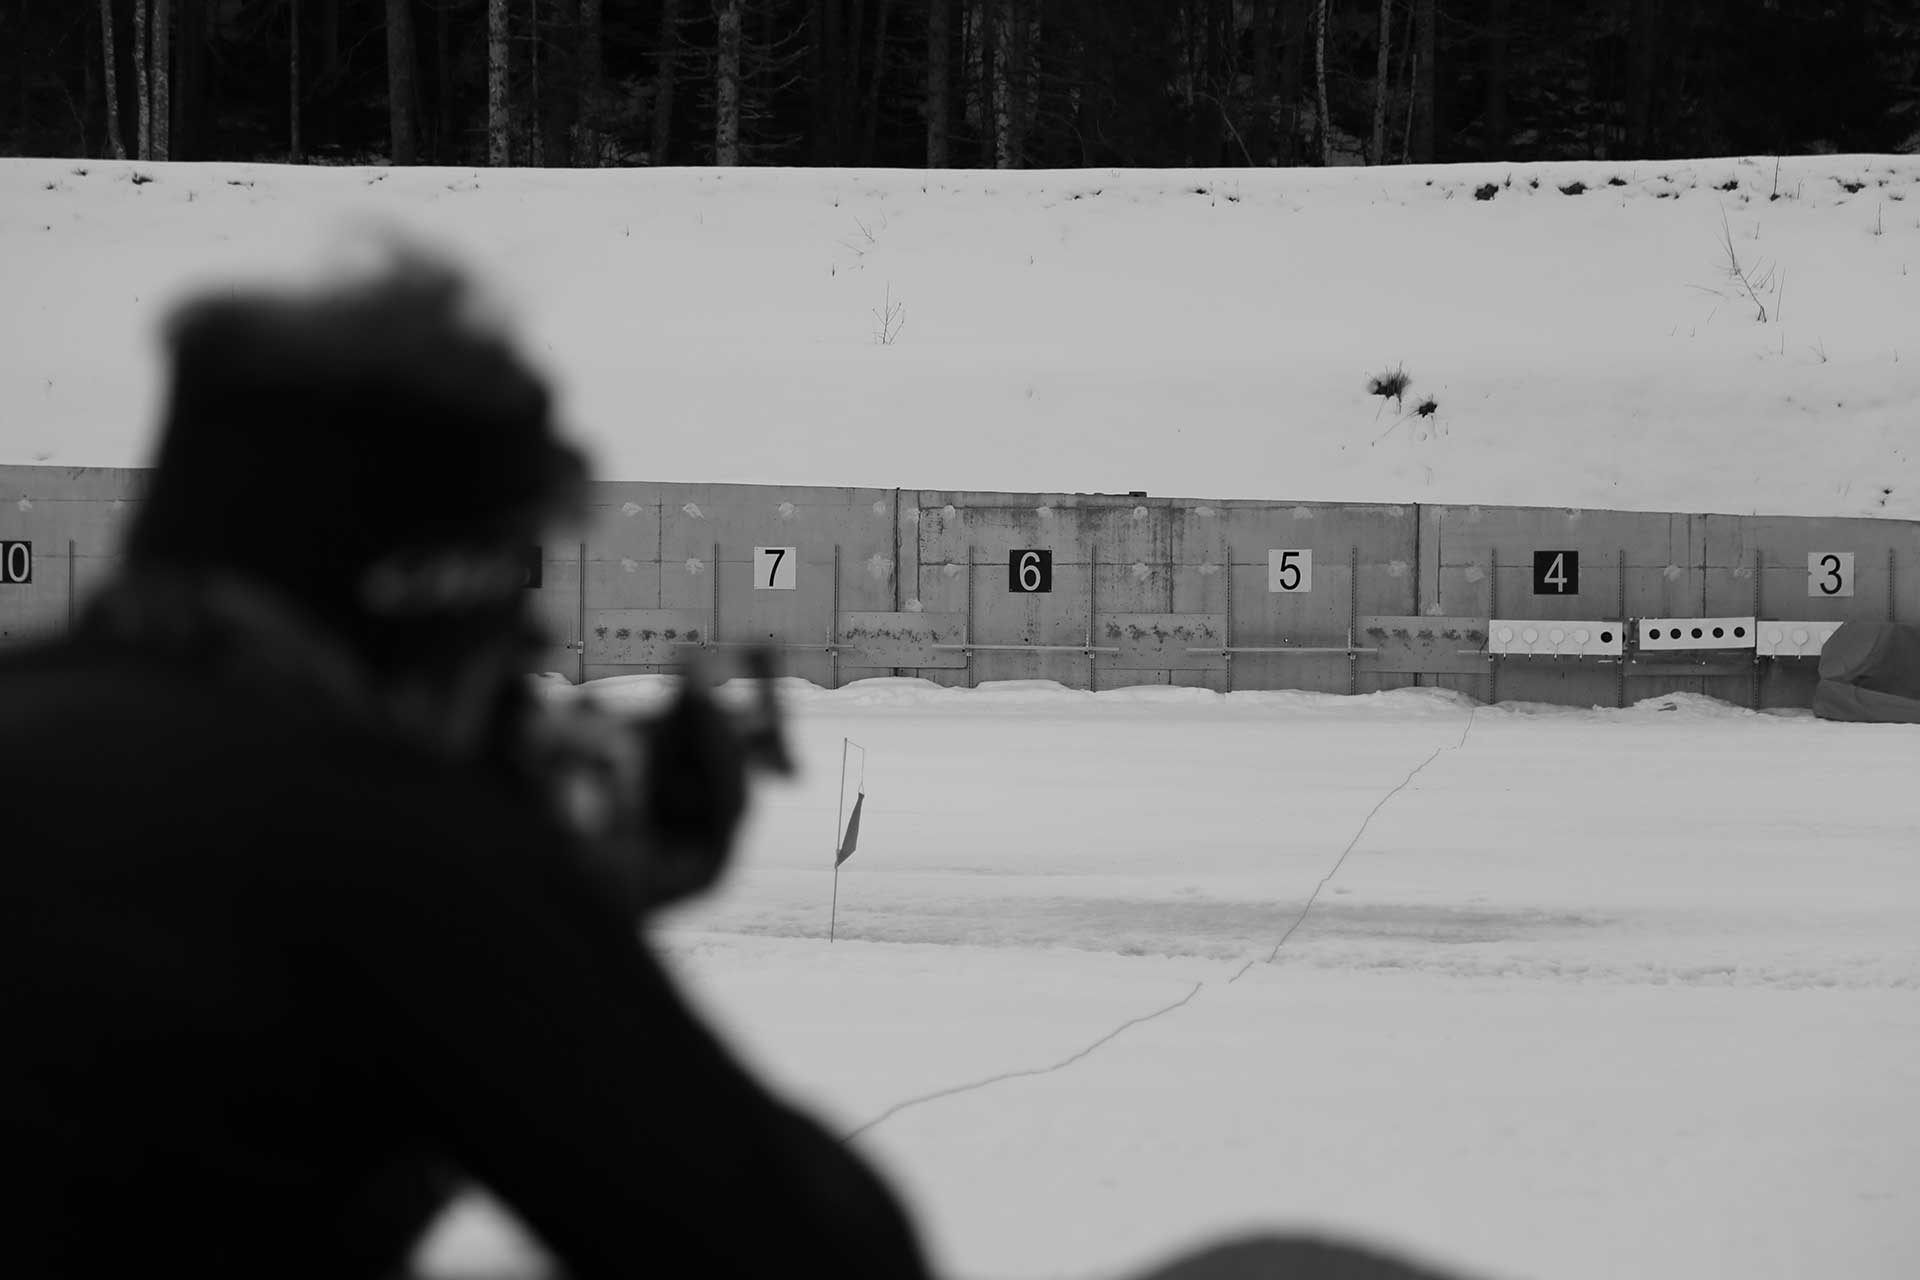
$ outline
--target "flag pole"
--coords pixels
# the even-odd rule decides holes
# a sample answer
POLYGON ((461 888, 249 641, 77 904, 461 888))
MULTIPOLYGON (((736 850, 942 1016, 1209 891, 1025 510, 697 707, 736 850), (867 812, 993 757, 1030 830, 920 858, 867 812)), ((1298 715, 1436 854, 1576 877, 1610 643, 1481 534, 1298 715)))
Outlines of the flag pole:
POLYGON ((841 823, 844 817, 844 787, 849 739, 843 737, 843 753, 834 841, 833 895, 830 910, 830 943, 834 942, 837 929, 837 888, 839 868, 839 849, 841 838, 841 823))

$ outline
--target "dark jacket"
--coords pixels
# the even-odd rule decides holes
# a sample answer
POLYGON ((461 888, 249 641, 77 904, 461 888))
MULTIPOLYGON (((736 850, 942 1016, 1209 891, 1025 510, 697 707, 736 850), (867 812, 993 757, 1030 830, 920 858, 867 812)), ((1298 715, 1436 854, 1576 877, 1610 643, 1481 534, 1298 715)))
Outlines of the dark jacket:
POLYGON ((768 1276, 816 1266, 838 1276, 915 1277, 926 1267, 900 1206, 868 1169, 818 1126, 772 1097, 702 1025, 616 907, 565 853, 567 837, 513 778, 450 763, 382 728, 318 651, 297 658, 248 628, 194 616, 116 626, 103 608, 74 636, 0 660, 0 1131, 7 1272, 14 1276, 360 1277, 386 1273, 458 1169, 504 1199, 578 1280, 662 1273, 768 1276))

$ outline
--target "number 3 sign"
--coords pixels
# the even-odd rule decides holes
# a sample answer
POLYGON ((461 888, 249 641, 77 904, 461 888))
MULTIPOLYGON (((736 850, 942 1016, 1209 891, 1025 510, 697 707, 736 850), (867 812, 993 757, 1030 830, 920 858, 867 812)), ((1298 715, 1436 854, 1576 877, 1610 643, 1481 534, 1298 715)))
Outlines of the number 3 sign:
POLYGON ((756 590, 795 590, 797 583, 797 547, 755 547, 755 562, 754 585, 756 590))
POLYGON ((1854 593, 1854 553, 1813 552, 1808 554, 1808 597, 1851 597, 1854 593))

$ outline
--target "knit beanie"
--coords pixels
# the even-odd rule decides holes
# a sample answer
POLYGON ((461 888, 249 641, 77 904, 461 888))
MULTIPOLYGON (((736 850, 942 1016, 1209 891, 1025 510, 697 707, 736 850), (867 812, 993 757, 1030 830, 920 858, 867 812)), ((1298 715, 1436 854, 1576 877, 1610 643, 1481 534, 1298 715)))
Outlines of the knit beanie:
POLYGON ((499 329, 480 318, 470 284, 456 268, 409 250, 374 275, 307 291, 221 290, 190 300, 173 314, 165 330, 169 382, 155 467, 125 547, 132 566, 233 573, 272 585, 364 643, 407 643, 397 632, 457 632, 466 625, 510 625, 526 608, 519 580, 442 597, 368 590, 369 571, 396 558, 462 553, 519 563, 549 520, 584 515, 586 468, 584 457, 555 433, 550 388, 499 329))

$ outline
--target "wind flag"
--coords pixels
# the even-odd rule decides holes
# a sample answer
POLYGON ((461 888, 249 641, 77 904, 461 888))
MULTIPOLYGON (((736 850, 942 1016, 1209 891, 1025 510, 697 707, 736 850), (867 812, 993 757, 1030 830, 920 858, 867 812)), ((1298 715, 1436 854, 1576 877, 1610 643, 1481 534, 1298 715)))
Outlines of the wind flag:
POLYGON ((864 799, 864 781, 866 749, 843 738, 842 768, 840 777, 839 808, 836 813, 836 855, 833 871, 833 894, 830 905, 829 942, 833 941, 837 935, 837 897, 839 868, 856 850, 864 799), (856 783, 856 801, 843 834, 839 825, 844 809, 845 786, 849 753, 855 749, 861 752, 860 767, 856 783))
POLYGON ((854 853, 856 848, 865 793, 861 792, 857 796, 843 839, 838 848, 835 864, 836 869, 854 853))

